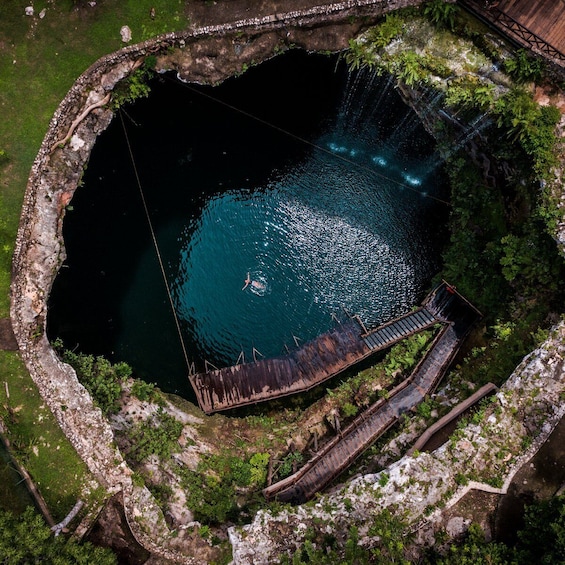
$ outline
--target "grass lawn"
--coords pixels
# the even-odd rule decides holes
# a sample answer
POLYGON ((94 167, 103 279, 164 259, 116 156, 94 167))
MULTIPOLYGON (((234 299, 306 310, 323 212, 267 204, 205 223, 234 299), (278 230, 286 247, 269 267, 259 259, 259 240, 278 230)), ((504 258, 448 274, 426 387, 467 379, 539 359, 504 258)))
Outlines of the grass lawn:
MULTIPOLYGON (((92 7, 85 1, 75 2, 68 0, 34 0, 35 16, 26 16, 24 9, 29 3, 13 0, 0 0, 0 317, 9 317, 9 294, 11 259, 20 215, 21 206, 29 172, 54 111, 77 77, 100 57, 122 47, 120 29, 122 25, 130 25, 134 43, 162 33, 186 28, 188 24, 185 14, 184 0, 105 0, 92 7), (155 8, 155 19, 150 18, 151 7, 155 8), (38 16, 46 8, 44 18, 38 16)), ((38 485, 56 519, 64 516, 75 502, 88 478, 87 469, 59 428, 50 411, 43 403, 36 388, 18 354, 0 351, 0 415, 6 422, 15 450, 38 485), (10 395, 8 400, 5 382, 10 395)))
MULTIPOLYGON (((28 470, 42 494, 55 519, 60 520, 68 513, 79 497, 83 498, 89 475, 88 470, 62 432, 49 409, 44 403, 37 389, 31 380, 18 354, 13 352, 0 352, 0 411, 0 416, 5 423, 15 456, 28 470)), ((95 498, 101 494, 96 491, 90 494, 95 498)))

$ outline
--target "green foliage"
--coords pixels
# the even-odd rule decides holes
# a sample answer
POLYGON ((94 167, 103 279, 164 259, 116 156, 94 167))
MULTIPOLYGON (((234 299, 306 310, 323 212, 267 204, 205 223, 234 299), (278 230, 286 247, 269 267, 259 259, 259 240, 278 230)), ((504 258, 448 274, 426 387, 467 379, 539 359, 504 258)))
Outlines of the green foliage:
POLYGON ((444 254, 444 278, 457 286, 460 292, 483 312, 496 315, 506 302, 510 292, 510 287, 501 272, 500 260, 502 255, 501 239, 507 234, 504 202, 500 193, 486 186, 479 172, 465 155, 449 160, 447 170, 451 181, 452 191, 452 210, 450 220, 450 241, 444 254))
POLYGON ((63 361, 70 364, 75 370, 80 381, 88 390, 97 406, 106 414, 116 411, 119 407, 118 401, 122 392, 122 382, 131 375, 131 367, 125 363, 121 362, 113 365, 104 357, 85 354, 62 349, 62 343, 59 339, 53 343, 54 348, 62 355, 63 361))
POLYGON ((343 416, 347 418, 356 416, 358 412, 358 407, 348 402, 346 402, 342 407, 343 416))
POLYGON ((402 33, 405 26, 405 20, 396 13, 390 13, 385 16, 383 21, 369 30, 367 37, 368 41, 362 42, 352 39, 349 42, 349 48, 345 56, 345 60, 352 70, 358 69, 367 66, 373 66, 374 62, 374 50, 381 50, 402 33))
POLYGON ((255 453, 249 460, 227 453, 223 453, 216 455, 208 454, 203 456, 195 472, 184 467, 181 471, 182 483, 187 492, 187 507, 193 512, 196 519, 205 524, 214 524, 224 522, 228 519, 234 519, 241 510, 239 500, 245 490, 251 490, 264 485, 269 457, 269 453, 255 453))
POLYGON ((373 562, 371 558, 371 551, 360 545, 358 529, 353 525, 348 530, 345 542, 341 547, 338 547, 336 539, 332 536, 321 536, 313 531, 309 532, 303 544, 291 557, 284 555, 279 563, 289 565, 304 565, 308 564, 327 565, 334 565, 337 563, 344 565, 365 565, 373 562))
POLYGON ((504 544, 488 543, 485 540, 484 534, 478 525, 472 524, 469 529, 467 536, 463 544, 459 545, 451 545, 446 556, 433 555, 427 562, 436 565, 470 565, 485 564, 494 565, 510 565, 514 563, 511 552, 504 544))
MULTIPOLYGON (((12 453, 20 462, 24 462, 26 467, 41 491, 50 509, 56 520, 62 519, 80 496, 87 504, 91 501, 84 498, 84 483, 90 479, 87 467, 77 454, 76 450, 63 433, 52 413, 40 395, 25 366, 18 352, 0 351, 0 372, 4 383, 0 388, 0 416, 6 429, 6 435, 12 442, 12 453)), ((92 498, 96 498, 99 493, 93 493, 92 498)))
POLYGON ((157 502, 161 508, 165 509, 169 501, 173 494, 173 488, 166 484, 157 483, 159 484, 152 484, 148 485, 148 488, 157 502))
POLYGON ((392 40, 398 37, 402 32, 405 26, 405 19, 395 13, 390 13, 385 16, 384 21, 371 29, 368 34, 369 41, 378 49, 385 47, 390 44, 392 40))
POLYGON ((171 455, 179 449, 178 440, 183 428, 183 424, 167 413, 160 407, 157 412, 148 419, 141 422, 136 425, 130 430, 129 434, 132 445, 127 455, 134 461, 140 463, 148 457, 152 455, 157 455, 162 462, 170 459, 171 455))
POLYGON ((281 479, 288 476, 292 473, 294 465, 298 466, 302 463, 303 459, 303 454, 299 451, 292 451, 283 458, 278 469, 277 476, 281 479))
POLYGON ((565 497, 560 496, 530 506, 526 508, 524 519, 524 527, 518 534, 518 542, 516 550, 519 563, 538 563, 544 565, 551 565, 565 562, 565 497))
POLYGON ((494 98, 495 88, 492 83, 483 81, 475 75, 464 75, 449 82, 445 101, 446 105, 451 106, 465 108, 477 108, 483 111, 490 109, 494 104, 494 98))
POLYGON ((424 11, 424 15, 434 24, 440 27, 446 28, 453 31, 455 23, 455 17, 458 11, 458 7, 455 4, 446 2, 442 0, 432 0, 425 4, 424 11))
POLYGON ((130 104, 141 98, 149 96, 150 91, 149 80, 153 77, 153 73, 152 69, 145 65, 134 71, 127 77, 118 83, 114 89, 111 103, 113 108, 117 109, 126 104, 130 104))
POLYGON ((418 83, 422 82, 427 78, 429 74, 427 71, 424 57, 412 51, 403 51, 397 58, 397 68, 395 69, 395 74, 399 80, 400 80, 410 87, 414 86, 418 83))
POLYGON ((509 138, 513 141, 518 143, 528 157, 532 159, 534 171, 539 178, 549 178, 551 168, 557 165, 556 149, 557 141, 555 128, 560 118, 560 111, 554 106, 541 106, 537 104, 529 93, 519 88, 514 88, 498 99, 494 107, 494 111, 498 121, 498 126, 505 129, 509 138))
POLYGON ((249 461, 250 467, 250 483, 260 486, 263 486, 266 480, 267 472, 267 468, 269 463, 270 457, 269 453, 256 453, 252 455, 249 461))
POLYGON ((389 475, 385 472, 384 471, 380 473, 378 482, 381 487, 383 487, 387 485, 389 481, 389 475))
POLYGON ((62 536, 54 537, 42 518, 32 507, 28 507, 22 515, 17 517, 8 512, 0 511, 0 563, 12 565, 26 565, 34 563, 40 563, 58 565, 84 565, 92 563, 99 565, 116 565, 117 560, 113 553, 109 550, 96 547, 89 543, 79 543, 72 539, 62 536))
POLYGON ((512 284, 521 295, 529 297, 539 295, 540 289, 543 289, 543 293, 556 292, 563 270, 563 262, 561 258, 556 256, 555 245, 553 241, 538 222, 531 221, 522 227, 522 234, 510 233, 501 239, 503 255, 500 259, 503 274, 508 282, 512 284))
POLYGON ((322 523, 319 530, 310 527, 307 531, 304 542, 300 548, 291 556, 283 556, 280 564, 295 565, 315 564, 320 565, 361 565, 370 564, 387 565, 392 564, 409 565, 409 561, 404 556, 405 544, 409 536, 406 532, 406 524, 386 509, 374 517, 373 521, 369 524, 368 539, 361 545, 357 525, 351 525, 345 534, 344 539, 339 539, 324 532, 322 523))
POLYGON ((455 483, 461 486, 465 486, 468 485, 469 481, 465 474, 460 473, 457 473, 455 477, 455 483))
POLYGON ((526 508, 524 518, 524 527, 518 531, 518 540, 515 546, 508 546, 502 543, 491 542, 487 543, 483 532, 477 524, 471 525, 465 538, 462 543, 451 545, 445 555, 440 555, 436 552, 432 552, 425 561, 425 565, 473 565, 481 563, 492 565, 511 565, 526 564, 552 565, 565 562, 565 498, 561 496, 545 501, 538 502, 526 508))
POLYGON ((132 385, 131 390, 131 394, 137 398, 142 401, 153 402, 160 398, 160 394, 156 389, 154 383, 148 383, 142 380, 136 379, 132 385))
POLYGON ((423 418, 427 420, 432 417, 431 416, 432 409, 432 405, 431 400, 427 399, 418 404, 418 405, 416 409, 417 413, 423 418))
POLYGON ((368 532, 369 536, 376 537, 378 541, 375 548, 372 550, 373 562, 380 564, 389 564, 396 563, 402 565, 409 565, 409 561, 404 556, 405 543, 409 537, 407 530, 407 525, 403 520, 392 514, 389 509, 384 509, 382 512, 376 515, 368 532))
POLYGON ((515 54, 515 56, 505 59, 504 64, 505 69, 516 81, 521 83, 528 82, 539 82, 545 70, 545 66, 543 61, 541 58, 531 55, 531 53, 524 49, 519 49, 515 54))
POLYGON ((416 365, 422 354, 429 344, 432 335, 432 331, 426 331, 412 336, 393 346, 387 356, 385 362, 385 373, 390 377, 398 371, 405 372, 411 369, 416 365))

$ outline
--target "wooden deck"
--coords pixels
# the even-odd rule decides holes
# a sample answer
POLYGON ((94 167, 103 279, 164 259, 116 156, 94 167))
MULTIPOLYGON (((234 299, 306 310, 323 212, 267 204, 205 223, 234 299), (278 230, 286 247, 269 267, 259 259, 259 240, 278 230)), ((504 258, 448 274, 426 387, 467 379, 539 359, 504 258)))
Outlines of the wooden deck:
POLYGON ((429 306, 445 319, 446 325, 436 338, 431 348, 409 377, 389 393, 388 399, 380 399, 358 417, 309 461, 295 474, 275 484, 269 486, 264 491, 266 498, 295 503, 302 503, 311 498, 346 469, 355 459, 393 425, 403 413, 413 408, 435 389, 459 349, 462 342, 473 324, 481 315, 476 310, 457 294, 442 286, 434 297, 429 306))
POLYGON ((565 53, 565 0, 503 0, 495 7, 501 12, 505 14, 532 32, 562 53, 565 53))
POLYGON ((299 349, 287 355, 195 374, 189 377, 200 407, 207 414, 274 399, 309 390, 344 371, 375 353, 384 349, 443 320, 440 315, 424 306, 416 310, 393 320, 366 333, 362 333, 362 326, 353 320, 346 322, 306 343, 299 349))
POLYGON ((339 325, 334 329, 305 344, 299 349, 287 355, 229 367, 208 372, 191 375, 190 380, 196 394, 199 405, 205 413, 211 413, 285 396, 308 390, 347 368, 372 353, 360 337, 361 329, 356 322, 351 321, 339 325))
POLYGON ((511 39, 560 65, 565 67, 565 0, 460 0, 460 3, 466 6, 483 18, 486 19, 511 39))

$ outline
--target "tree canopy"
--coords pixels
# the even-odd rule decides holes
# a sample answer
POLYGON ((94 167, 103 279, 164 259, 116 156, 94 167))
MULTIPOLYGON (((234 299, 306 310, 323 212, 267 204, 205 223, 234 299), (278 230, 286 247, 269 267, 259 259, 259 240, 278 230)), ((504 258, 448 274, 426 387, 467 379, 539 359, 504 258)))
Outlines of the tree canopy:
POLYGON ((80 543, 73 539, 63 536, 54 536, 39 514, 32 507, 28 507, 21 515, 17 516, 10 512, 0 510, 0 565, 26 565, 38 563, 50 565, 90 565, 94 563, 98 565, 117 565, 117 560, 115 556, 110 550, 94 546, 90 543, 80 543))

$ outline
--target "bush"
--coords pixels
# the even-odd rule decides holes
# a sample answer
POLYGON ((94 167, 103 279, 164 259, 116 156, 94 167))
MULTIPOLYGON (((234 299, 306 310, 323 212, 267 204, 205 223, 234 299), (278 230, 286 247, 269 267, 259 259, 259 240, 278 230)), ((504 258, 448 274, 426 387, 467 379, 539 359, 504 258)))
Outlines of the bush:
POLYGON ((266 476, 266 467, 268 463, 268 454, 260 453, 252 456, 250 460, 246 461, 239 457, 227 454, 211 455, 204 455, 199 463, 196 471, 192 471, 185 468, 181 468, 182 483, 187 492, 187 508, 193 512, 196 520, 206 524, 213 524, 225 522, 229 518, 234 518, 240 510, 238 499, 242 489, 263 483, 266 476))
POLYGON ((96 547, 89 543, 78 543, 74 539, 63 536, 54 537, 42 518, 32 507, 28 507, 21 516, 17 517, 10 512, 0 511, 0 563, 12 565, 24 565, 36 563, 73 565, 78 564, 95 563, 99 565, 115 565, 118 561, 110 550, 96 547))
POLYGON ((108 360, 101 356, 95 356, 62 349, 62 344, 61 340, 56 340, 53 345, 62 356, 63 361, 71 365, 75 370, 80 381, 90 393, 96 405, 101 409, 104 414, 108 414, 117 411, 119 407, 118 401, 121 395, 123 380, 131 375, 131 367, 125 363, 119 363, 112 365, 108 360))
POLYGON ((129 434, 132 446, 127 454, 138 464, 151 455, 157 455, 161 461, 169 460, 173 452, 178 451, 178 440, 183 428, 183 424, 160 408, 157 413, 148 420, 138 424, 131 430, 129 434))
POLYGON ((137 398, 142 401, 155 401, 159 396, 159 394, 155 387, 154 383, 148 383, 144 381, 140 380, 135 380, 132 386, 131 390, 131 394, 137 398))
POLYGON ((445 2, 444 0, 432 0, 425 5, 424 10, 424 15, 434 24, 440 27, 443 27, 453 31, 455 23, 455 16, 459 8, 454 4, 445 2))
POLYGON ((504 64, 505 70, 518 82, 537 82, 541 79, 545 69, 545 64, 541 58, 533 56, 527 51, 523 49, 519 49, 513 57, 504 60, 504 64))

